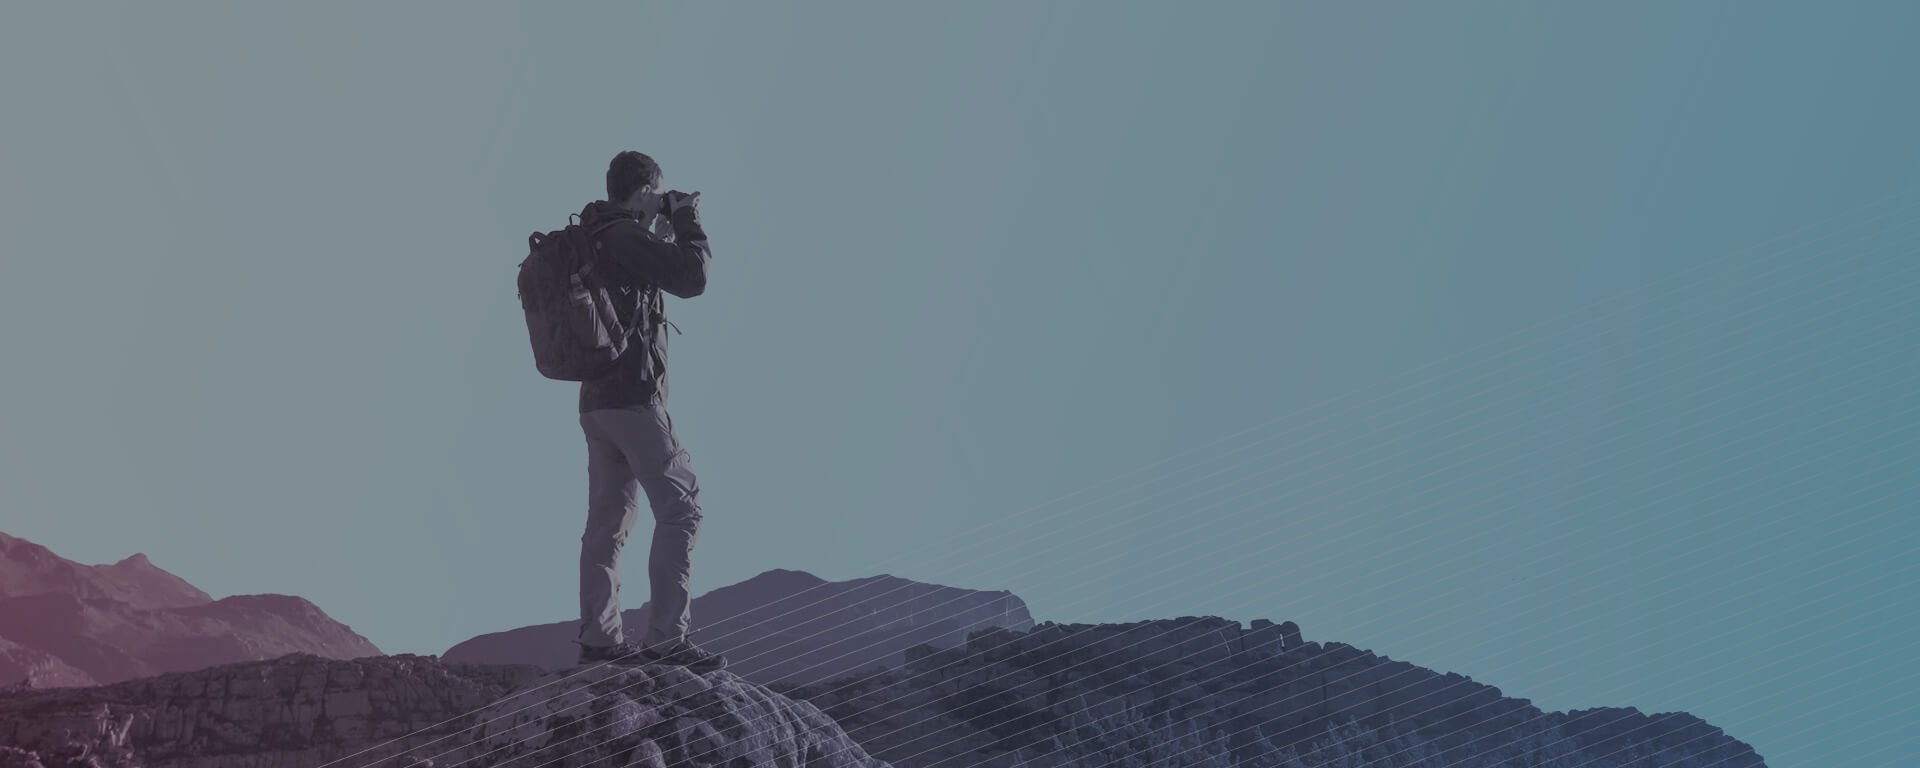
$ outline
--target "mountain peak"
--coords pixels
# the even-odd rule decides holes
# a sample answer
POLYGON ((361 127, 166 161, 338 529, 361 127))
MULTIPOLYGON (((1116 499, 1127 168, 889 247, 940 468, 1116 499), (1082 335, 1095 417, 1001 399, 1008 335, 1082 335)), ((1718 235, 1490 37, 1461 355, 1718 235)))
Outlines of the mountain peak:
POLYGON ((825 583, 825 579, 803 570, 779 568, 772 568, 764 571, 747 580, 747 582, 764 581, 813 584, 825 583))
POLYGON ((84 599, 109 599, 143 610, 189 606, 211 602, 212 597, 182 579, 154 565, 144 553, 131 556, 111 565, 84 565, 59 556, 46 547, 19 537, 0 533, 0 597, 16 597, 48 592, 68 593, 84 599))
POLYGON ((812 589, 829 582, 823 578, 802 570, 777 568, 764 571, 743 581, 717 588, 712 593, 723 595, 743 596, 750 595, 765 597, 775 595, 789 595, 812 589))

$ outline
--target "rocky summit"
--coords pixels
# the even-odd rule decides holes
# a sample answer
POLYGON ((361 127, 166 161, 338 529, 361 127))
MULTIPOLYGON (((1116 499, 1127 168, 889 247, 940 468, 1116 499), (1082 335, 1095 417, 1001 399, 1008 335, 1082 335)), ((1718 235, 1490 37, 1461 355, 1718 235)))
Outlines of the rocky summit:
POLYGON ((533 667, 447 664, 430 657, 396 656, 343 661, 300 655, 83 689, 29 690, 0 695, 0 768, 400 768, 510 766, 524 768, 723 766, 730 768, 884 768, 813 705, 781 696, 724 671, 700 675, 673 666, 595 666, 551 673, 533 667))
POLYGON ((479 712, 465 739, 467 746, 448 755, 471 764, 569 767, 595 765, 632 766, 724 766, 728 768, 888 768, 888 764, 872 757, 813 704, 779 695, 725 670, 700 675, 672 665, 624 668, 602 666, 549 674, 522 692, 479 712))
POLYGON ((1120 768, 1174 766, 1197 768, 1765 768, 1751 747, 1686 712, 1647 714, 1629 707, 1550 712, 1459 674, 1437 672, 1340 643, 1306 641, 1295 623, 1200 616, 1113 624, 1044 623, 1027 630, 985 627, 955 647, 914 646, 901 664, 816 683, 759 685, 728 670, 700 675, 672 666, 567 668, 453 663, 431 657, 395 656, 339 661, 308 654, 165 675, 102 687, 0 692, 0 768, 577 768, 589 766, 768 768, 1120 768))

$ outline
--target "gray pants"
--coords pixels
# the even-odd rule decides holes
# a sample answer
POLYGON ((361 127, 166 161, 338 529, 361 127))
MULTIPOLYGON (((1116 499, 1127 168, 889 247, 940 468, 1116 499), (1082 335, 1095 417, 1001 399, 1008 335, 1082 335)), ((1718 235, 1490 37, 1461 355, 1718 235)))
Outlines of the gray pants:
POLYGON ((639 492, 644 491, 655 521, 648 564, 651 610, 643 644, 650 646, 684 639, 689 629, 691 554, 701 522, 697 480, 674 433, 670 417, 661 405, 591 410, 579 415, 588 448, 589 491, 588 516, 580 557, 580 641, 590 645, 611 645, 624 640, 619 603, 619 558, 637 517, 639 492))

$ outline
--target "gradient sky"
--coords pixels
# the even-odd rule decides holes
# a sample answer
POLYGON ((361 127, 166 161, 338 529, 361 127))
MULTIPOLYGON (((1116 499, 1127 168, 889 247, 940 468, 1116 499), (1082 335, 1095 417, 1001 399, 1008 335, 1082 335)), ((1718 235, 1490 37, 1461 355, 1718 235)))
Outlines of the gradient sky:
POLYGON ((784 567, 838 579, 882 573, 1021 595, 1041 620, 1114 621, 1201 614, 1298 620, 1309 639, 1342 641, 1486 682, 1552 710, 1614 704, 1697 713, 1754 745, 1774 765, 1893 765, 1920 748, 1916 536, 1920 536, 1920 101, 1920 5, 1901 3, 1114 3, 1034 3, 7 3, 0 21, 0 527, 87 563, 140 552, 216 595, 280 591, 310 598, 390 652, 437 653, 472 634, 571 616, 586 479, 573 387, 535 374, 512 282, 529 232, 556 228, 601 190, 605 161, 629 147, 658 157, 669 187, 700 191, 716 258, 707 295, 673 303, 672 411, 702 482, 707 522, 695 555, 697 592, 784 567))

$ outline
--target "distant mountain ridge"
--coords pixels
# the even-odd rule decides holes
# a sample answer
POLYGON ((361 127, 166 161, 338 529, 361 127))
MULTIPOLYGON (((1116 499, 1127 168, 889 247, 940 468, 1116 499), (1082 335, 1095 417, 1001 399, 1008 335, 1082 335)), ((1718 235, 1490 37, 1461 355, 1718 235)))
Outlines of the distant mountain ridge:
POLYGON ((284 595, 237 595, 218 600, 138 554, 107 566, 74 563, 31 541, 0 533, 0 685, 21 684, 36 688, 104 684, 151 675, 305 653, 341 660, 381 654, 377 647, 305 599, 284 595))
POLYGON ((48 593, 62 593, 84 599, 105 598, 149 609, 181 607, 212 602, 213 598, 180 578, 153 565, 146 555, 137 553, 111 565, 85 565, 66 560, 45 547, 20 538, 0 533, 0 599, 48 593))
MULTIPOLYGON (((969 632, 990 628, 1025 630, 1034 625, 1025 603, 1008 591, 982 591, 918 582, 886 574, 834 582, 800 570, 771 569, 746 580, 708 592, 692 600, 692 641, 728 655, 732 672, 759 684, 816 682, 872 668, 898 666, 906 649, 922 644, 943 648, 963 644, 969 632)), ((570 667, 575 663, 577 620, 537 625, 478 636, 450 647, 443 658, 456 663, 525 664, 551 669, 570 667)), ((644 632, 648 603, 622 613, 628 637, 637 639, 644 632)))

